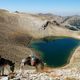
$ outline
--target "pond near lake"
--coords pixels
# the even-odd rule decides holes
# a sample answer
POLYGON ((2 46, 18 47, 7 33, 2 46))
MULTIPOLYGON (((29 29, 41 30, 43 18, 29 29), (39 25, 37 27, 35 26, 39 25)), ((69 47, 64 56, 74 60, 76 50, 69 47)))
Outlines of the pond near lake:
POLYGON ((42 59, 48 66, 53 67, 59 67, 67 64, 68 62, 69 64, 70 58, 75 49, 79 46, 80 46, 80 40, 75 39, 71 38, 57 38, 59 39, 46 40, 42 40, 44 39, 32 41, 30 47, 31 45, 31 49, 32 47, 36 52, 37 50, 38 54, 40 54, 42 59))

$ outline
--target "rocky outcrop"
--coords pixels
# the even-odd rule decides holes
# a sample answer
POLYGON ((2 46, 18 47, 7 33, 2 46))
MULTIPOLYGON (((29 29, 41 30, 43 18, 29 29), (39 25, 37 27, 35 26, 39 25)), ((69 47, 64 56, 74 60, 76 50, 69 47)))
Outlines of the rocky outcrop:
POLYGON ((76 31, 80 31, 80 16, 76 15, 77 16, 72 16, 66 17, 62 23, 65 27, 71 30, 76 31))

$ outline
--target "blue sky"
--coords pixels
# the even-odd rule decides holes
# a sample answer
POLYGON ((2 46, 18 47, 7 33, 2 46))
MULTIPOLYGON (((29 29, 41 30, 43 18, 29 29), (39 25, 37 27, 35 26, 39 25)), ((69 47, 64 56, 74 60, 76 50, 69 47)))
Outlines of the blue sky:
POLYGON ((12 11, 17 11, 28 12, 33 13, 37 12, 42 13, 52 13, 62 15, 76 15, 80 14, 80 0, 0 0, 0 8, 2 9, 6 9, 12 11))

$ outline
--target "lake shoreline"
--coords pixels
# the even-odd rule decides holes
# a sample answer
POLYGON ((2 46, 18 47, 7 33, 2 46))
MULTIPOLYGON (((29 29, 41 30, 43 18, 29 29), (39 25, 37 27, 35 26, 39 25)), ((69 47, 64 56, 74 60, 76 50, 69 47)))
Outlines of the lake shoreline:
MULTIPOLYGON (((41 39, 35 40, 34 39, 31 43, 37 42, 38 44, 38 42, 36 41, 41 40, 44 42, 44 41, 47 42, 50 40, 50 41, 54 40, 53 41, 57 39, 66 39, 68 38, 67 37, 53 37, 55 38, 51 37, 47 38, 49 37, 41 39)), ((76 50, 78 46, 77 44, 74 49, 70 52, 70 55, 67 61, 67 63, 59 67, 63 67, 69 64, 71 58, 74 53, 75 49, 76 50)), ((69 37, 68 37, 69 38, 77 40, 77 39, 69 37)), ((51 65, 50 67, 52 67, 51 65)), ((35 49, 35 51, 36 51, 36 50, 35 49)), ((43 54, 43 53, 42 52, 42 54, 43 54)), ((53 68, 54 68, 54 67, 53 66, 53 68)), ((57 68, 58 68, 58 67, 57 66, 57 68)))

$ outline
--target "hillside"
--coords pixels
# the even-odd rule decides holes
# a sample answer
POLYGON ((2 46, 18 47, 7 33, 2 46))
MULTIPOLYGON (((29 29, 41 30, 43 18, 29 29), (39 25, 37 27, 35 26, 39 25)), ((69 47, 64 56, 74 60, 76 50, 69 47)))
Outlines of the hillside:
POLYGON ((80 31, 80 16, 76 15, 74 16, 72 16, 66 17, 62 23, 65 27, 71 30, 76 31, 80 31))
POLYGON ((29 54, 31 54, 33 51, 30 48, 27 47, 30 42, 32 39, 38 39, 38 38, 42 38, 47 36, 68 36, 69 37, 77 38, 80 39, 80 31, 73 31, 73 30, 70 30, 61 25, 61 22, 59 21, 62 20, 63 21, 63 18, 62 17, 59 17, 57 16, 57 18, 56 18, 56 16, 55 17, 51 15, 48 15, 47 16, 44 14, 44 15, 41 15, 41 14, 28 14, 28 13, 20 13, 19 11, 17 14, 16 12, 12 13, 11 12, 5 10, 0 10, 0 55, 2 55, 2 57, 4 57, 13 61, 16 62, 16 64, 18 67, 19 65, 17 65, 17 63, 20 63, 21 59, 27 57, 29 54), (58 23, 59 25, 55 24, 58 23), (51 18, 50 16, 52 16, 51 18), (59 18, 61 19, 59 20, 59 18), (58 22, 57 20, 59 20, 58 22), (47 24, 47 22, 49 23, 47 24), (44 16, 45 15, 45 16, 44 16), (58 18, 58 19, 57 18, 58 18), (45 28, 45 29, 44 29, 45 28))

